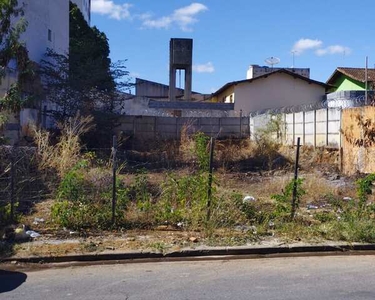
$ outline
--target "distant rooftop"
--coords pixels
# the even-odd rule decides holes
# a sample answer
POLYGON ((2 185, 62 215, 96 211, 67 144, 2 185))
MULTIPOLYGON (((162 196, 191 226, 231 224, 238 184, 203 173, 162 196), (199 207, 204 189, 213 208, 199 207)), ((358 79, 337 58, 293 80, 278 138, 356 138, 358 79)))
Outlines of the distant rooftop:
MULTIPOLYGON (((327 81, 327 83, 331 83, 339 74, 340 73, 360 82, 365 82, 365 68, 358 68, 342 67, 338 67, 327 81)), ((368 76, 368 77, 367 81, 374 82, 375 82, 375 69, 370 68, 367 70, 368 76)))

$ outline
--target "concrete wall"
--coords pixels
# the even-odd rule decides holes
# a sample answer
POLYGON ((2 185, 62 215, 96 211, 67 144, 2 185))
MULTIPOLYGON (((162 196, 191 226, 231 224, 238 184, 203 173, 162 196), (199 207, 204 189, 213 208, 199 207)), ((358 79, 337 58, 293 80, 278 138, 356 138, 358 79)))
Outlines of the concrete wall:
POLYGON ((118 133, 123 132, 124 135, 132 136, 137 139, 147 140, 168 139, 179 139, 180 137, 183 126, 188 126, 188 133, 194 133, 198 131, 201 131, 210 136, 218 138, 241 137, 249 136, 249 120, 247 117, 237 118, 184 118, 162 117, 138 116, 125 116, 120 119, 121 125, 116 130, 118 133))
POLYGON ((278 73, 266 78, 262 78, 249 82, 238 83, 235 87, 235 99, 234 97, 235 110, 242 110, 244 113, 266 109, 314 103, 321 100, 325 93, 325 87, 317 84, 311 84, 301 79, 293 77, 284 73, 278 73))
MULTIPOLYGON (((337 148, 341 148, 341 134, 340 130, 341 126, 341 109, 331 108, 329 109, 323 109, 304 112, 290 113, 280 115, 281 122, 283 126, 283 132, 281 142, 288 145, 296 145, 298 137, 300 137, 301 145, 320 147, 324 146, 328 147, 337 148)), ((258 130, 264 128, 273 116, 269 114, 257 115, 259 116, 250 117, 250 134, 252 137, 256 134, 258 130)))
MULTIPOLYGON (((169 99, 169 85, 167 85, 139 78, 136 78, 135 89, 135 96, 141 97, 156 98, 160 98, 169 99)), ((206 100, 210 97, 209 95, 201 94, 193 91, 191 95, 191 100, 200 101, 206 100)), ((185 94, 183 89, 176 88, 176 94, 175 94, 177 98, 180 98, 185 94)))
POLYGON ((352 175, 358 172, 363 173, 375 173, 375 145, 370 143, 363 146, 353 144, 357 141, 370 141, 366 137, 363 127, 358 124, 358 117, 362 116, 363 120, 370 120, 373 124, 369 127, 374 131, 375 115, 375 107, 362 107, 356 108, 345 109, 342 116, 343 120, 343 160, 342 164, 344 173, 348 175, 352 175))
POLYGON ((189 118, 192 117, 234 117, 239 116, 239 112, 235 112, 232 110, 225 110, 203 109, 179 109, 157 108, 149 108, 150 98, 146 97, 139 97, 129 96, 126 100, 122 101, 121 108, 118 112, 125 115, 140 116, 149 116, 172 117, 176 116, 189 118))

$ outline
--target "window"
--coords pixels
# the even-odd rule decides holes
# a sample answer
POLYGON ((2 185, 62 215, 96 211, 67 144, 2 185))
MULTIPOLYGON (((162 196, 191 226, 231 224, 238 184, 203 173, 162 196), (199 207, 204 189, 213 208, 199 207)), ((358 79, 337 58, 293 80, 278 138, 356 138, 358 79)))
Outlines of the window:
POLYGON ((48 41, 51 41, 52 43, 52 32, 49 28, 48 30, 48 41))

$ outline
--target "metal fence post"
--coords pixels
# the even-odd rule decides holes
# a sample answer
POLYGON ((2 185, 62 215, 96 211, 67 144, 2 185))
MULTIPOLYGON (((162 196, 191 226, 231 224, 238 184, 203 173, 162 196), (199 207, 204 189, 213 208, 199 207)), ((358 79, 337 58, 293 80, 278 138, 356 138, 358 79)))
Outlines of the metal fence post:
POLYGON ((112 197, 112 225, 116 224, 115 223, 116 202, 116 177, 117 165, 116 161, 117 145, 117 139, 115 134, 113 137, 113 145, 112 149, 113 161, 113 178, 112 197))
POLYGON ((14 220, 14 214, 15 196, 15 171, 14 152, 14 146, 12 146, 11 151, 11 161, 10 180, 10 216, 12 223, 14 220))
POLYGON ((213 175, 212 177, 213 169, 213 164, 214 146, 214 142, 215 142, 214 138, 211 137, 210 142, 210 149, 209 168, 208 181, 207 200, 207 223, 210 219, 211 213, 212 191, 212 183, 213 175))
POLYGON ((240 137, 242 140, 242 119, 243 113, 241 108, 240 113, 240 137))
POLYGON ((300 141, 300 137, 298 137, 297 140, 297 144, 296 155, 294 173, 293 192, 292 206, 291 213, 291 219, 293 220, 295 216, 297 201, 297 190, 298 184, 297 186, 298 174, 299 155, 300 141))

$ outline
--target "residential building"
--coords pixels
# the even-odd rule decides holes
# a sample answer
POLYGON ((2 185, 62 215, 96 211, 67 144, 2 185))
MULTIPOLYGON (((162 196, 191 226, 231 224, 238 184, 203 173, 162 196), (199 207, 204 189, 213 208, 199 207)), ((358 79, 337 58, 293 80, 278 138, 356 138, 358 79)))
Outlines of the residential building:
POLYGON ((82 13, 84 18, 88 24, 90 24, 91 18, 91 12, 90 14, 91 8, 91 0, 71 0, 72 2, 76 4, 82 13))
MULTIPOLYGON (((358 68, 338 67, 333 73, 327 81, 327 84, 332 85, 331 92, 346 91, 364 91, 366 87, 366 80, 365 75, 366 71, 365 68, 358 68)), ((375 69, 367 69, 367 90, 374 90, 375 74, 375 69)))
POLYGON ((366 92, 366 86, 367 88, 367 101, 374 102, 375 74, 375 69, 367 69, 367 84, 366 81, 366 72, 365 68, 360 68, 338 67, 328 79, 326 83, 330 86, 329 93, 325 96, 329 107, 342 107, 340 108, 349 107, 360 106, 365 104, 366 92))
MULTIPOLYGON (((28 23, 26 30, 21 36, 20 40, 25 43, 30 60, 38 64, 44 58, 47 48, 49 48, 60 54, 68 54, 69 48, 69 0, 24 0, 19 2, 25 4, 24 9, 24 17, 28 23)), ((22 132, 28 128, 30 124, 40 122, 40 115, 38 109, 24 109, 18 114, 12 114, 8 116, 8 122, 5 127, 5 134, 9 139, 12 144, 18 141, 22 132)), ((16 63, 12 60, 6 68, 6 76, 2 80, 0 88, 0 96, 2 96, 8 91, 12 84, 17 81, 16 63)), ((37 106, 40 108, 41 100, 37 106)))
POLYGON ((290 72, 298 74, 307 78, 310 78, 310 69, 308 68, 279 68, 264 66, 254 65, 250 65, 248 70, 247 73, 246 79, 252 79, 261 76, 283 69, 290 71, 290 72))
MULTIPOLYGON (((47 48, 49 48, 61 54, 67 54, 69 50, 69 1, 65 0, 24 0, 22 1, 25 5, 24 12, 25 13, 24 18, 27 20, 28 24, 26 31, 22 35, 20 40, 24 42, 28 51, 29 58, 36 63, 39 63, 43 58, 47 48)), ((8 78, 3 81, 2 92, 8 89, 10 84, 13 83, 16 76, 15 64, 11 62, 12 63, 8 66, 8 78)))
POLYGON ((286 69, 279 69, 272 72, 250 79, 235 81, 226 84, 212 95, 212 102, 234 103, 234 110, 238 111, 242 110, 245 113, 261 110, 315 103, 321 101, 325 95, 327 85, 323 83, 292 72, 286 69))

